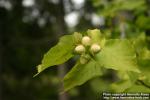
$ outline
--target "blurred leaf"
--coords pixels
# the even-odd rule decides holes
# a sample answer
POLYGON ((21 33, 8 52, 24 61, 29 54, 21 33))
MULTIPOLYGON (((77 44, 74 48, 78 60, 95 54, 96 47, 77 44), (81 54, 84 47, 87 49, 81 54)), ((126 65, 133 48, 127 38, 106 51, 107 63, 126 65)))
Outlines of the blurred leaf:
POLYGON ((134 72, 130 71, 118 71, 117 76, 118 74, 119 79, 124 80, 131 80, 132 84, 133 83, 138 79, 139 73, 134 72))
POLYGON ((145 1, 143 0, 116 0, 112 1, 100 0, 93 0, 93 4, 96 8, 97 7, 99 11, 99 14, 106 16, 116 16, 119 11, 123 11, 127 10, 128 11, 135 10, 142 7, 143 5, 144 7, 145 1), (103 8, 98 8, 100 6, 103 6, 103 8))
POLYGON ((109 82, 108 81, 97 78, 96 78, 94 79, 93 79, 90 83, 92 90, 96 93, 100 93, 104 91, 110 91, 109 82))
POLYGON ((128 92, 148 92, 149 94, 150 90, 150 89, 143 86, 144 85, 138 85, 136 84, 134 85, 130 88, 125 91, 128 92))
POLYGON ((118 92, 122 92, 126 90, 127 89, 132 86, 132 84, 130 80, 123 80, 112 84, 111 87, 113 91, 118 92))
POLYGON ((118 71, 118 75, 120 79, 119 81, 114 83, 111 85, 111 89, 116 92, 122 92, 129 88, 133 86, 138 78, 139 74, 138 76, 138 73, 129 71, 118 71))
POLYGON ((150 83, 150 73, 149 75, 150 67, 150 51, 146 49, 144 49, 144 50, 138 59, 138 63, 140 67, 139 67, 142 73, 141 72, 141 77, 139 77, 140 79, 141 80, 145 82, 145 83, 149 85, 150 83))
POLYGON ((128 40, 111 39, 107 41, 106 42, 106 43, 104 47, 105 48, 102 48, 101 52, 100 52, 96 55, 96 59, 98 60, 100 64, 106 68, 115 69, 113 70, 127 71, 140 72, 138 68, 137 69, 136 55, 134 50, 131 44, 128 40))
POLYGON ((42 64, 38 65, 38 73, 39 73, 46 69, 47 68, 52 66, 61 64, 65 62, 70 59, 73 55, 72 53, 74 46, 73 39, 72 35, 65 35, 67 36, 63 36, 60 40, 58 44, 50 49, 44 56, 43 61, 42 59, 42 64))
POLYGON ((114 8, 115 6, 116 8, 116 12, 118 10, 133 10, 142 6, 145 2, 144 0, 115 0, 114 4, 115 2, 114 8), (117 6, 118 7, 116 7, 116 6, 117 6))
POLYGON ((146 36, 143 32, 142 34, 138 35, 138 37, 133 38, 133 44, 136 49, 136 51, 138 55, 138 61, 139 69, 141 70, 141 74, 139 78, 139 79, 143 81, 147 84, 150 84, 150 73, 149 75, 150 67, 150 51, 147 47, 146 40, 146 36))
POLYGON ((95 7, 99 7, 102 3, 102 0, 92 0, 92 2, 95 7))
POLYGON ((144 30, 149 29, 150 29, 150 18, 147 16, 141 15, 140 17, 139 15, 136 21, 136 25, 142 29, 144 30))
POLYGON ((145 33, 142 33, 137 36, 131 38, 131 40, 137 52, 140 52, 142 48, 143 49, 146 45, 146 37, 145 33))
POLYGON ((136 82, 139 76, 139 73, 134 72, 130 71, 128 73, 127 71, 128 77, 129 75, 130 80, 132 83, 133 84, 136 82))
POLYGON ((150 50, 148 50, 148 48, 146 46, 142 48, 138 55, 140 56, 138 57, 142 60, 150 60, 150 50))
POLYGON ((64 83, 65 91, 66 91, 76 86, 82 85, 82 84, 91 79, 97 76, 98 76, 102 75, 101 68, 97 62, 93 60, 91 60, 86 64, 81 64, 78 62, 71 70, 64 78, 64 83))

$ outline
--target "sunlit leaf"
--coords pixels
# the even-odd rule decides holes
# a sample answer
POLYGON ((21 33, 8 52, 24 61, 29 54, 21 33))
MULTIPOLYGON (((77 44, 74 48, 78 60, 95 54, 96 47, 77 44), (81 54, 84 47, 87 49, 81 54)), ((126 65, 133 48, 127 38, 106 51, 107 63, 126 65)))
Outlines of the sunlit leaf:
POLYGON ((43 61, 42 59, 42 64, 41 64, 37 67, 38 69, 38 73, 39 73, 46 69, 47 68, 52 66, 61 64, 65 62, 70 59, 73 55, 72 51, 73 51, 74 46, 73 39, 72 35, 65 35, 67 36, 63 36, 60 40, 59 43, 50 49, 44 56, 43 61))
POLYGON ((100 64, 106 68, 115 69, 113 70, 129 71, 140 72, 138 68, 137 69, 137 64, 135 52, 131 44, 128 40, 123 40, 115 39, 113 40, 108 40, 105 45, 103 49, 102 47, 101 53, 100 51, 96 56, 97 61, 98 60, 100 64))
POLYGON ((98 76, 102 75, 101 68, 97 62, 93 60, 91 60, 86 64, 81 64, 78 62, 65 77, 64 80, 64 86, 66 91, 76 86, 82 85, 82 84, 91 79, 97 76, 98 76))

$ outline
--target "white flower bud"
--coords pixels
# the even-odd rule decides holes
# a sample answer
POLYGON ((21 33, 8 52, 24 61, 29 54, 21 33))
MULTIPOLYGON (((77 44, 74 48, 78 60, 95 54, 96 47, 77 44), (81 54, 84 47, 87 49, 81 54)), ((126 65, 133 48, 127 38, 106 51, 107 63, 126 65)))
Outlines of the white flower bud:
POLYGON ((95 53, 99 52, 101 48, 100 47, 98 44, 92 44, 91 49, 90 47, 91 52, 95 53))
POLYGON ((86 46, 92 45, 91 44, 91 38, 88 36, 84 36, 82 39, 82 44, 86 46))
POLYGON ((83 45, 79 45, 75 47, 75 52, 79 53, 80 54, 84 53, 85 51, 85 47, 83 45))

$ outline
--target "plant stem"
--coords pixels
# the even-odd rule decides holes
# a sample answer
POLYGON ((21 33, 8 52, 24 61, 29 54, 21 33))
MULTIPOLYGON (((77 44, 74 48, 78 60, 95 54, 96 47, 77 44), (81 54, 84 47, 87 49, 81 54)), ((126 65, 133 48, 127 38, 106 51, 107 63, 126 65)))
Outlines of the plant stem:
POLYGON ((144 87, 145 85, 145 87, 150 89, 150 86, 146 84, 141 80, 137 80, 137 82, 141 83, 144 87))

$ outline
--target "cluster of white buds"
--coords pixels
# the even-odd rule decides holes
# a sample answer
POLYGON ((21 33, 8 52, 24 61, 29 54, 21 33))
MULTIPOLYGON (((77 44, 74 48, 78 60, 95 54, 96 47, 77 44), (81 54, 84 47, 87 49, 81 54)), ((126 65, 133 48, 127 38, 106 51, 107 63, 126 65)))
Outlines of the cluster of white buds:
POLYGON ((90 58, 91 57, 87 57, 87 54, 88 56, 91 52, 91 54, 95 54, 99 52, 101 49, 100 45, 97 43, 92 43, 92 39, 88 36, 85 36, 81 38, 81 43, 76 46, 75 48, 75 52, 81 55, 80 59, 80 63, 83 64, 87 63, 90 58))

